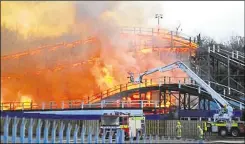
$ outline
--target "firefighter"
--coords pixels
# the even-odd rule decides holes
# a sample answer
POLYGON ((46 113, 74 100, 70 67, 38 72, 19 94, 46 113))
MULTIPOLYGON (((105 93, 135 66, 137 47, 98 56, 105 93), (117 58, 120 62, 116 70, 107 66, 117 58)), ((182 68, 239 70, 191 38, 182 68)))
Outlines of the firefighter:
POLYGON ((181 137, 181 129, 182 127, 180 121, 177 122, 176 130, 177 134, 177 138, 180 139, 181 137))
POLYGON ((221 109, 219 113, 219 116, 223 116, 223 115, 228 113, 227 105, 224 105, 224 108, 221 109))
POLYGON ((199 136, 200 143, 204 142, 203 141, 203 131, 201 127, 200 126, 200 125, 197 126, 199 134, 198 136, 199 136))
POLYGON ((205 120, 204 125, 204 139, 206 139, 207 135, 207 124, 205 120))
POLYGON ((224 114, 228 113, 227 106, 228 105, 224 105, 223 114, 224 114))

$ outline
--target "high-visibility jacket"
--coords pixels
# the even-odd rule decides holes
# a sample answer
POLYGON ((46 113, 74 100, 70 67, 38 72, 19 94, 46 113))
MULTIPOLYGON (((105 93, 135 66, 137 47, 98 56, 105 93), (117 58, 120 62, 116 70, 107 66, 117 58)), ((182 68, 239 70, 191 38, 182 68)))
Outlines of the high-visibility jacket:
POLYGON ((207 125, 205 121, 204 123, 204 130, 206 133, 207 129, 207 125))
POLYGON ((199 126, 199 139, 203 139, 203 131, 199 126))
POLYGON ((228 112, 227 108, 224 108, 224 113, 228 113, 228 112))
POLYGON ((182 133, 181 128, 182 127, 181 124, 179 124, 176 126, 177 136, 177 137, 181 137, 181 131, 182 133))

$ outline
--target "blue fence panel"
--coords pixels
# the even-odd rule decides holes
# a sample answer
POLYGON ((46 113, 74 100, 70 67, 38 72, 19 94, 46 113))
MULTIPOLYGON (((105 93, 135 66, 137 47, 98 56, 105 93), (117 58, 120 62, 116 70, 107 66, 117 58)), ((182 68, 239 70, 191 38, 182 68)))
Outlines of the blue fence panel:
POLYGON ((55 143, 56 141, 56 135, 57 125, 55 120, 53 123, 52 132, 51 137, 52 135, 51 143, 55 143))
POLYGON ((36 130, 36 143, 40 143, 41 141, 41 131, 42 123, 41 119, 38 119, 38 122, 36 130))
POLYGON ((4 134, 4 143, 8 143, 8 136, 9 130, 8 132, 9 128, 9 124, 11 119, 7 116, 5 119, 4 126, 4 131, 5 129, 4 134))
POLYGON ((85 139, 85 136, 86 128, 83 124, 81 134, 81 143, 84 143, 85 139))
POLYGON ((112 143, 112 129, 110 129, 109 139, 109 143, 112 143))
POLYGON ((44 136, 44 143, 48 143, 49 142, 48 139, 49 131, 50 123, 47 119, 45 122, 44 136))
MULTIPOLYGON (((57 126, 56 122, 53 122, 53 126, 51 129, 50 125, 50 121, 46 120, 45 122, 44 133, 44 140, 41 142, 40 139, 41 132, 40 131, 42 124, 41 120, 39 118, 37 125, 37 140, 35 140, 35 143, 42 143, 48 143, 48 133, 50 128, 52 131, 52 139, 51 137, 52 142, 50 143, 56 143, 55 138, 57 126)), ((21 126, 20 135, 21 133, 20 142, 23 143, 30 143, 32 142, 33 134, 32 129, 33 131, 33 119, 30 119, 30 125, 28 128, 28 138, 25 138, 25 126, 27 121, 24 117, 21 122, 21 126)), ((81 133, 81 143, 99 143, 99 129, 98 127, 95 134, 95 138, 96 139, 92 138, 92 133, 91 128, 93 127, 89 127, 88 132, 88 137, 86 141, 84 139, 85 131, 85 126, 83 126, 81 133)), ((6 117, 4 124, 4 136, 0 137, 3 138, 3 143, 8 143, 8 130, 10 119, 9 117, 6 117)), ((141 135, 138 131, 136 135, 136 140, 132 140, 134 139, 131 132, 130 141, 130 143, 139 143, 141 138, 142 136, 145 144, 146 142, 146 136, 143 132, 141 135)), ((118 129, 117 132, 115 142, 118 143, 124 143, 124 137, 125 139, 124 131, 118 129)), ((66 143, 71 143, 70 134, 71 134, 71 127, 72 129, 71 123, 68 123, 66 133, 66 143)), ((59 131, 59 142, 63 144, 63 137, 64 137, 63 133, 65 125, 61 122, 60 128, 59 131)), ((149 143, 156 143, 160 142, 158 134, 154 136, 150 135, 148 140, 147 141, 149 143)), ((18 122, 17 118, 14 119, 13 128, 12 126, 14 132, 12 134, 12 143, 17 141, 16 140, 16 134, 17 128, 15 131, 14 128, 18 122)), ((74 140, 72 143, 76 143, 77 141, 77 135, 79 128, 78 124, 77 126, 76 124, 75 128, 73 136, 74 136, 74 140)), ((112 139, 115 136, 111 128, 110 130, 109 139, 109 143, 113 143, 112 139)), ((105 140, 106 133, 103 130, 102 143, 106 143, 105 140)), ((168 140, 163 138, 161 139, 171 142, 172 140, 168 136, 168 140)), ((176 138, 172 139, 176 141, 176 138)), ((185 142, 188 143, 188 141, 185 142)))
POLYGON ((91 127, 89 127, 88 132, 88 143, 92 143, 92 138, 91 127))
POLYGON ((103 128, 102 139, 102 143, 105 144, 105 139, 106 135, 105 128, 103 128))
POLYGON ((28 143, 32 143, 33 131, 33 126, 34 124, 33 119, 30 119, 30 121, 28 131, 28 143))
POLYGON ((16 116, 14 119, 14 122, 12 128, 12 143, 16 143, 17 131, 17 126, 19 122, 19 118, 18 120, 16 116))
POLYGON ((76 123, 75 128, 73 138, 74 139, 74 143, 77 143, 77 137, 79 129, 79 127, 76 123))
POLYGON ((21 118, 25 117, 25 118, 42 119, 57 119, 72 120, 70 119, 75 120, 99 120, 101 117, 101 115, 64 115, 48 114, 32 113, 25 113, 21 111, 2 111, 1 114, 2 117, 7 117, 5 116, 14 117, 21 118))
POLYGON ((60 126, 59 133, 59 142, 62 143, 63 143, 63 133, 65 126, 62 121, 60 126))
POLYGON ((68 126, 66 130, 66 142, 69 144, 70 142, 70 134, 72 126, 69 122, 68 125, 68 126))
POLYGON ((25 143, 25 128, 26 122, 27 122, 25 118, 22 118, 22 121, 20 131, 20 141, 21 143, 25 143))

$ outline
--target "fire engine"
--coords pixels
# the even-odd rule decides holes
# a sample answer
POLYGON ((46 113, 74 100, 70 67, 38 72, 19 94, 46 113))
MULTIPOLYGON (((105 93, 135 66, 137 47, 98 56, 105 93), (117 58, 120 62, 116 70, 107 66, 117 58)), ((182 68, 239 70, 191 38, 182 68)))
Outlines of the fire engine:
MULTIPOLYGON (((208 131, 214 133, 219 133, 219 135, 224 136, 225 136, 229 133, 234 137, 239 135, 239 133, 244 133, 244 122, 240 121, 232 121, 233 115, 233 107, 231 107, 230 103, 227 101, 219 94, 214 90, 204 81, 199 77, 187 66, 182 62, 178 61, 173 63, 166 66, 154 68, 146 71, 142 73, 140 73, 138 77, 134 78, 134 74, 133 73, 129 73, 130 77, 130 82, 133 83, 137 84, 142 83, 142 80, 144 76, 160 71, 161 72, 169 71, 174 69, 177 68, 181 69, 184 72, 193 80, 199 85, 199 92, 201 87, 202 88, 207 91, 206 92, 210 94, 213 99, 216 103, 219 108, 219 113, 214 114, 213 117, 214 120, 207 123, 208 131), (227 112, 223 113, 222 107, 227 107, 227 112)), ((180 83, 179 86, 180 88, 180 83)))
POLYGON ((122 129, 124 131, 125 137, 127 140, 129 137, 133 137, 136 138, 138 132, 141 136, 145 131, 145 116, 143 115, 133 115, 129 113, 126 113, 116 112, 114 113, 105 113, 101 116, 100 125, 100 135, 101 137, 104 133, 105 135, 105 137, 108 138, 110 133, 112 134, 113 138, 115 138, 116 134, 118 129, 122 129))
POLYGON ((213 133, 217 133, 221 136, 226 137, 224 136, 230 135, 234 137, 237 137, 241 135, 244 135, 245 131, 245 126, 244 121, 233 121, 230 123, 229 123, 225 121, 219 121, 215 122, 209 121, 207 123, 207 131, 213 133))

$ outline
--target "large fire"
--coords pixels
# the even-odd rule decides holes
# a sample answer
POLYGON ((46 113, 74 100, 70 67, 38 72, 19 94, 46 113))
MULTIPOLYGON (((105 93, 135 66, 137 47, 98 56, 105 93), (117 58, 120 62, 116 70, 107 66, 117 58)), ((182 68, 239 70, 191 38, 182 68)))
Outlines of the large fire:
POLYGON ((75 10, 73 4, 68 2, 1 2, 1 10, 2 14, 1 15, 1 25, 5 25, 9 29, 18 29, 19 33, 25 38, 32 36, 37 36, 44 37, 48 36, 50 37, 57 36, 61 36, 69 30, 69 25, 74 24, 75 18, 75 10))
MULTIPOLYGON (((128 82, 127 76, 129 71, 137 73, 144 71, 148 69, 168 64, 177 60, 176 55, 176 51, 172 48, 159 54, 152 49, 144 49, 144 47, 134 48, 129 44, 135 42, 139 44, 143 41, 148 41, 149 37, 145 38, 139 35, 122 36, 118 30, 110 24, 117 24, 119 20, 115 19, 117 14, 112 10, 108 9, 99 13, 96 20, 85 16, 83 20, 76 20, 76 8, 74 3, 64 2, 57 3, 53 2, 1 2, 2 7, 2 11, 1 15, 2 19, 1 27, 6 31, 1 31, 2 39, 2 53, 7 55, 1 57, 1 73, 6 79, 1 78, 1 99, 5 101, 19 101, 28 102, 33 101, 39 103, 45 101, 59 101, 75 99, 87 99, 88 97, 119 84, 123 84, 128 82), (13 40, 13 33, 22 39, 10 45, 13 40), (40 48, 29 48, 33 45, 42 47, 40 48), (51 42, 60 43, 56 45, 50 46, 51 42), (26 44, 28 48, 17 48, 26 44), (94 39, 86 41, 91 35, 94 39), (17 27, 18 31, 10 31, 17 27), (74 41, 77 37, 81 40, 74 41), (13 52, 18 54, 7 54, 13 52), (21 96, 17 95, 21 92, 21 96)), ((167 76, 183 77, 185 74, 178 71, 171 71, 163 74, 167 76)), ((158 35, 158 41, 167 41, 158 35)), ((154 74, 154 77, 161 76, 162 74, 154 74)), ((187 57, 189 53, 183 50, 187 57)), ((162 50, 165 44, 160 46, 162 50)))

